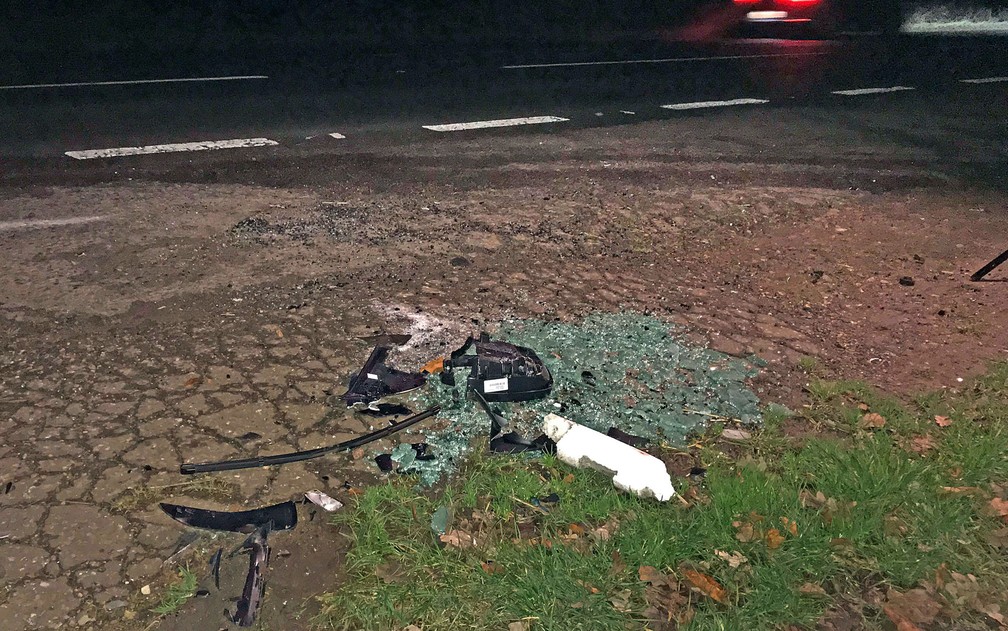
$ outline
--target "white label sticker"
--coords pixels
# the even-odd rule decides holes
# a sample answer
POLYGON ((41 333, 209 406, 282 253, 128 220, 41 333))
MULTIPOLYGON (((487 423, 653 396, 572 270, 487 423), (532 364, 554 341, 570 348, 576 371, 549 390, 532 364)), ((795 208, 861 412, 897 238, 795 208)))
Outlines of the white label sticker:
POLYGON ((372 373, 368 373, 367 375, 368 379, 375 380, 379 380, 379 378, 376 374, 372 373))
POLYGON ((507 377, 499 379, 489 380, 484 381, 484 392, 485 394, 507 391, 509 386, 507 377))

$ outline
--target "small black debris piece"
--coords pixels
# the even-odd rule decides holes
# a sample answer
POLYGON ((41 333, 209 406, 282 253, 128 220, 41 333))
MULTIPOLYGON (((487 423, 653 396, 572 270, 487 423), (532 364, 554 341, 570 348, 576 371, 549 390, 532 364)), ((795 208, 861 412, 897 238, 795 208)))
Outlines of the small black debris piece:
POLYGON ((248 432, 238 437, 238 440, 243 441, 247 441, 256 440, 262 438, 261 434, 254 432, 248 432))
POLYGON ((212 557, 209 563, 214 581, 216 589, 220 590, 220 568, 223 552, 223 548, 219 548, 215 554, 212 557))
POLYGON ((544 510, 549 511, 559 503, 560 499, 559 495, 555 493, 552 493, 546 496, 531 498, 529 503, 544 510))
POLYGON ((214 530, 249 533, 265 524, 272 524, 272 530, 289 530, 295 527, 297 520, 296 504, 292 501, 282 503, 253 510, 233 512, 208 510, 166 503, 161 503, 160 506, 164 512, 174 519, 189 526, 214 530))
POLYGON ((820 280, 821 280, 825 273, 823 270, 814 270, 810 272, 810 279, 813 284, 815 284, 820 280))
POLYGON ((339 397, 349 406, 357 404, 368 404, 394 394, 402 393, 421 387, 426 381, 426 375, 404 372, 383 364, 391 348, 384 346, 375 346, 361 370, 350 377, 347 391, 339 397))
POLYGON ((422 461, 430 461, 435 459, 435 455, 431 451, 430 446, 424 442, 411 444, 416 453, 415 460, 422 461))
POLYGON ((1008 261, 1008 250, 1006 250, 976 272, 970 277, 970 280, 976 282, 981 280, 988 274, 996 268, 1007 261, 1008 261))
POLYGON ((466 267, 472 264, 471 263, 470 260, 466 258, 461 256, 453 257, 449 262, 452 267, 466 267))
POLYGON ((374 459, 381 471, 386 472, 392 471, 395 467, 396 462, 392 459, 391 454, 379 454, 374 459))
POLYGON ((14 486, 13 482, 8 481, 4 486, 4 495, 8 494, 13 490, 14 486))
POLYGON ((915 285, 915 282, 913 278, 908 276, 904 276, 899 279, 899 285, 910 287, 915 285))
POLYGON ((638 449, 642 448, 648 444, 647 439, 624 432, 615 427, 611 427, 607 432, 608 436, 638 449))
POLYGON ((408 407, 402 404, 386 403, 379 403, 357 410, 363 415, 375 417, 400 416, 413 414, 413 411, 408 407))
POLYGON ((596 379, 593 373, 586 370, 581 372, 580 376, 583 382, 587 385, 594 388, 597 384, 596 379))

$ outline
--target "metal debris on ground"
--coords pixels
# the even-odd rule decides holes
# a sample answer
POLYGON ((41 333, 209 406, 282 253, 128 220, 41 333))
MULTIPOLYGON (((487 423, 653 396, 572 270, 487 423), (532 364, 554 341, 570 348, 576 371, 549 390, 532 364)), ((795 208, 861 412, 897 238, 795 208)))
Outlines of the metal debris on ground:
MULTIPOLYGON (((508 429, 520 436, 538 436, 544 415, 555 412, 602 433, 612 428, 654 442, 682 446, 688 433, 716 419, 755 424, 761 420, 758 398, 745 383, 758 374, 761 360, 736 358, 687 342, 680 328, 656 317, 630 312, 592 315, 573 323, 530 320, 505 322, 494 337, 533 350, 545 360, 554 383, 548 397, 519 404, 499 403, 494 414, 507 420, 508 429)), ((440 404, 443 429, 425 432, 425 439, 436 455, 433 460, 413 462, 405 472, 418 474, 422 483, 429 485, 455 469, 489 431, 487 412, 468 398, 463 384, 452 386, 430 378, 427 386, 413 395, 422 405, 440 404)))
POLYGON ((320 507, 328 512, 333 512, 343 507, 342 503, 328 495, 318 490, 313 490, 305 493, 305 498, 310 502, 320 507))

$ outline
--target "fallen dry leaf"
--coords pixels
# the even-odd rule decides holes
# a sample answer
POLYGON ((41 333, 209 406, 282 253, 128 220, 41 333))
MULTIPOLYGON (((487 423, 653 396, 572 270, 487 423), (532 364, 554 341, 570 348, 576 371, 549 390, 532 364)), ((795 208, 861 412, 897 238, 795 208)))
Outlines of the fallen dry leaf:
POLYGON ((439 536, 440 540, 448 546, 463 549, 473 547, 476 543, 475 539, 470 533, 460 530, 452 530, 439 536))
POLYGON ((776 528, 773 528, 768 530, 765 536, 767 547, 772 550, 779 548, 785 539, 776 528))
POLYGON ((858 426, 867 429, 880 429, 884 427, 886 423, 886 419, 881 415, 877 413, 870 413, 863 415, 858 426))
POLYGON ((727 428, 722 431, 721 437, 730 440, 736 440, 743 441, 751 438, 751 433, 744 430, 733 428, 727 428))
POLYGON ((937 446, 934 440, 930 435, 926 434, 924 435, 916 436, 910 439, 906 446, 907 450, 922 456, 933 450, 937 446))
POLYGON ((962 486, 958 487, 942 486, 941 491, 952 494, 981 494, 984 492, 979 487, 973 486, 962 486))
POLYGON ((504 568, 492 560, 481 562, 481 566, 484 572, 488 574, 494 574, 503 572, 504 568))
POLYGON ((713 578, 707 575, 692 569, 683 569, 682 573, 693 589, 709 597, 719 603, 723 604, 727 604, 727 593, 723 587, 713 578))
POLYGON ((632 609, 629 603, 631 595, 631 590, 625 589, 613 595, 609 600, 615 610, 624 613, 629 613, 632 609))
POLYGON ((184 384, 184 388, 189 388, 193 387, 197 385, 201 382, 201 378, 198 376, 193 376, 186 380, 184 384))
POLYGON ((395 561, 389 561, 376 566, 375 571, 376 576, 386 584, 394 584, 399 583, 405 580, 404 569, 401 564, 395 561))
POLYGON ((284 335, 282 331, 278 326, 275 330, 276 335, 278 338, 282 338, 285 336, 284 335))
POLYGON ((1008 548, 1008 528, 1000 528, 1000 529, 989 532, 986 537, 987 542, 994 547, 1000 549, 1008 548))
POLYGON ((573 474, 571 473, 567 473, 569 474, 565 475, 562 481, 565 484, 570 484, 574 482, 575 478, 573 474))
POLYGON ((511 622, 508 626, 508 631, 529 631, 530 627, 528 621, 521 620, 519 621, 511 622))
POLYGON ((1000 606, 997 604, 988 604, 981 609, 981 613, 985 614, 992 619, 996 621, 999 625, 1003 627, 1007 626, 1005 616, 1000 611, 1000 606))
POLYGON ((721 550, 715 550, 715 555, 728 563, 731 568, 737 568, 748 561, 747 557, 738 552, 729 553, 721 550))
POLYGON ((949 417, 937 415, 934 418, 935 423, 940 427, 946 427, 950 426, 953 422, 949 417))
POLYGON ((788 532, 793 536, 798 536, 797 522, 793 521, 786 517, 781 517, 780 520, 787 532, 788 532))
POLYGON ((994 511, 995 515, 999 517, 1004 521, 1008 522, 1008 500, 995 497, 990 500, 990 506, 994 511))
POLYGON ((806 582, 798 588, 798 592, 804 594, 809 595, 826 596, 827 594, 825 590, 822 586, 810 582, 806 582))
POLYGON ((918 588, 902 593, 891 589, 887 595, 887 601, 883 607, 883 611, 896 626, 898 631, 920 631, 919 624, 931 624, 941 609, 941 605, 926 590, 918 588))
POLYGON ((859 403, 858 405, 858 409, 863 412, 869 412, 867 411, 871 408, 865 403, 859 403))
POLYGON ((613 551, 611 555, 612 564, 609 572, 613 575, 618 575, 623 573, 626 569, 626 565, 617 549, 613 551))
POLYGON ((733 524, 738 530, 736 537, 737 540, 744 543, 753 541, 756 537, 753 524, 748 522, 734 522, 733 524))
POLYGON ((800 505, 804 508, 820 508, 828 502, 828 498, 820 491, 817 491, 814 495, 806 489, 803 489, 799 494, 799 499, 800 505))
POLYGON ((638 569, 638 576, 640 581, 644 582, 653 583, 664 579, 664 575, 652 566, 640 566, 638 569))
POLYGON ((589 533, 593 540, 600 542, 608 541, 618 528, 618 522, 613 518, 611 518, 603 524, 591 530, 589 533))
POLYGON ((575 523, 571 523, 568 528, 569 534, 577 536, 577 535, 581 535, 585 534, 585 529, 580 525, 575 523))

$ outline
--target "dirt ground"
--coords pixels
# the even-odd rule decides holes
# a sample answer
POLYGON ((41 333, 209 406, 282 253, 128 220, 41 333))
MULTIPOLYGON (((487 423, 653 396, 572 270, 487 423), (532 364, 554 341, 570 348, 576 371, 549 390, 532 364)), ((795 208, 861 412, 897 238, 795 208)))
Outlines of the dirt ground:
MULTIPOLYGON (((902 396, 937 388, 953 388, 992 360, 1008 360, 1008 332, 1000 324, 1008 304, 1008 267, 975 284, 968 275, 1008 246, 1008 199, 999 191, 976 187, 900 158, 896 167, 854 156, 831 167, 809 163, 762 164, 724 149, 693 158, 669 149, 675 130, 657 122, 606 130, 582 130, 499 142, 493 152, 470 140, 427 148, 330 157, 313 164, 313 175, 285 186, 257 177, 279 163, 240 167, 204 155, 158 173, 83 185, 20 186, 0 190, 3 220, 85 216, 105 218, 77 226, 0 232, 0 312, 5 332, 0 347, 0 628, 147 627, 162 584, 192 550, 182 528, 150 504, 130 505, 128 490, 179 484, 179 463, 320 446, 361 434, 374 422, 333 405, 347 374, 364 360, 371 332, 412 332, 415 339, 396 361, 413 368, 458 342, 460 337, 508 318, 574 318, 595 310, 635 309, 668 318, 694 339, 733 355, 757 354, 769 363, 754 388, 764 400, 800 406, 806 375, 797 365, 814 360, 821 374, 863 379, 902 396), (508 142, 536 147, 516 153, 508 142)), ((303 508, 304 528, 275 536, 275 561, 263 617, 266 628, 304 628, 303 602, 338 579, 341 537, 303 508)), ((176 495, 179 502, 238 509, 295 498, 315 487, 346 500, 347 488, 369 483, 377 474, 372 459, 335 456, 303 464, 222 474, 230 501, 176 495)), ((161 621, 157 629, 190 629, 200 620, 226 627, 213 596, 161 621)), ((294 156, 283 169, 307 168, 308 158, 294 156)), ((196 546, 236 545, 203 538, 196 546)))

